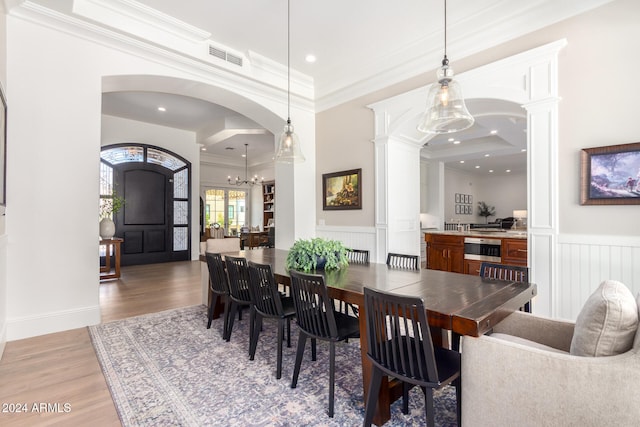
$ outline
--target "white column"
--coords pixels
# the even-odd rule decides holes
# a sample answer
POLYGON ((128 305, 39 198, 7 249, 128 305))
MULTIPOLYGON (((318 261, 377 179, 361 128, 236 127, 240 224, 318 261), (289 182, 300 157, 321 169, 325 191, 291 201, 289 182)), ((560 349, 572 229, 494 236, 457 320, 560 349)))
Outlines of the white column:
POLYGON ((421 145, 383 136, 374 139, 375 149, 375 217, 377 262, 385 262, 387 253, 392 252, 416 255, 420 255, 420 225, 419 221, 420 205, 420 151, 421 145))

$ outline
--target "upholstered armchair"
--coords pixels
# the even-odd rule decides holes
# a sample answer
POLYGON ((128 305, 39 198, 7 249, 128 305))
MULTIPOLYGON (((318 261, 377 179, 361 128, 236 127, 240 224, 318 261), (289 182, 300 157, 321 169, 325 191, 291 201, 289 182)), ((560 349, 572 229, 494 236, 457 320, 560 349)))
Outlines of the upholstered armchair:
MULTIPOLYGON (((638 309, 633 297, 625 297, 627 307, 635 306, 635 330, 629 331, 633 326, 633 312, 630 320, 609 311, 596 315, 601 321, 610 322, 609 326, 626 328, 625 337, 605 337, 606 332, 590 326, 590 330, 577 330, 585 324, 587 314, 578 316, 576 323, 545 318, 521 312, 515 312, 496 326, 492 334, 476 338, 463 336, 461 345, 462 361, 462 421, 464 426, 564 426, 640 426, 640 332, 637 327, 638 309), (585 344, 585 339, 578 339, 578 333, 596 341, 589 351, 595 351, 594 357, 575 355, 578 347, 585 344), (607 351, 616 346, 624 351, 617 355, 601 356, 603 349, 607 351)), ((603 283, 594 295, 602 292, 603 283)), ((622 306, 617 299, 613 305, 622 306)))

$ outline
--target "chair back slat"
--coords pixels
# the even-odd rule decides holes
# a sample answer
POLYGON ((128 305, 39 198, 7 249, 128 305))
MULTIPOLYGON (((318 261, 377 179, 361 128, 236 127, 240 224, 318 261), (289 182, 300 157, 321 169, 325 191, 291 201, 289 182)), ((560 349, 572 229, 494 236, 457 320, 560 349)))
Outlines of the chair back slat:
POLYGON ((419 270, 419 257, 416 255, 410 255, 394 253, 388 253, 386 264, 391 267, 398 268, 419 270))
POLYGON ((353 249, 347 249, 347 257, 350 264, 369 264, 369 250, 353 249))
POLYGON ((229 288, 223 260, 220 253, 205 253, 210 280, 210 288, 212 292, 223 295, 229 294, 229 288))
POLYGON ((249 282, 247 262, 245 258, 239 257, 225 256, 225 260, 229 281, 229 285, 230 297, 237 302, 243 304, 251 304, 251 297, 249 289, 249 282))
POLYGON ((327 339, 338 339, 338 333, 332 302, 329 298, 323 276, 319 275, 304 274, 297 271, 290 270, 291 284, 291 292, 293 299, 296 312, 297 322, 300 328, 304 330, 309 336, 327 339))
POLYGON ((417 384, 428 386, 438 383, 438 374, 430 332, 426 317, 424 303, 421 298, 397 295, 370 289, 366 287, 364 289, 368 353, 373 362, 388 372, 397 374, 411 379, 417 384))
POLYGON ((508 281, 523 282, 528 282, 528 267, 507 265, 493 263, 483 262, 480 269, 480 276, 482 277, 508 281))
POLYGON ((256 310, 261 314, 267 316, 279 317, 283 315, 283 308, 280 296, 270 264, 260 264, 248 261, 249 279, 249 288, 252 300, 256 310))

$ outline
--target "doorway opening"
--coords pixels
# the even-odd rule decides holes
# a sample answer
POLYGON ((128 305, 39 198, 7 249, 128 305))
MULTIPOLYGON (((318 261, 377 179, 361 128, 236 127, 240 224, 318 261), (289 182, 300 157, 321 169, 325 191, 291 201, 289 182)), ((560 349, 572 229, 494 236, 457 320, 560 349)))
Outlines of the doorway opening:
POLYGON ((134 265, 189 260, 191 244, 191 197, 190 193, 191 164, 179 155, 155 146, 140 144, 125 143, 106 146, 101 149, 101 187, 100 201, 101 205, 116 194, 124 199, 124 206, 112 218, 116 226, 116 237, 123 238, 121 265, 134 265))
POLYGON ((247 219, 247 202, 248 192, 245 190, 236 190, 220 188, 206 189, 204 206, 205 212, 205 224, 210 227, 217 223, 224 231, 224 235, 233 236, 239 235, 241 227, 245 226, 247 219))

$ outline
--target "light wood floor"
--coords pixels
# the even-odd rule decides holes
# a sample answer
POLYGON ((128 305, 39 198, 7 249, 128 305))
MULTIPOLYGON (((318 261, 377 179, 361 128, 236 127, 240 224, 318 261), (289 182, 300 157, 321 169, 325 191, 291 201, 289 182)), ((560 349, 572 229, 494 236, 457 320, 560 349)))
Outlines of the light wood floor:
MULTIPOLYGON (((7 342, 0 366, 0 426, 91 426, 96 427, 121 425, 86 328, 73 330, 11 342, 7 342), (17 413, 18 409, 27 411, 17 413)), ((118 280, 107 281, 100 284, 100 304, 103 322, 180 307, 200 304, 200 260, 171 263, 122 267, 122 277, 118 280)))

